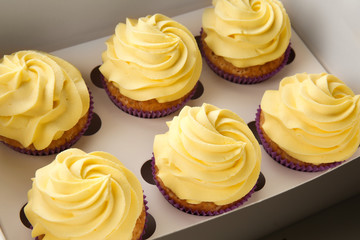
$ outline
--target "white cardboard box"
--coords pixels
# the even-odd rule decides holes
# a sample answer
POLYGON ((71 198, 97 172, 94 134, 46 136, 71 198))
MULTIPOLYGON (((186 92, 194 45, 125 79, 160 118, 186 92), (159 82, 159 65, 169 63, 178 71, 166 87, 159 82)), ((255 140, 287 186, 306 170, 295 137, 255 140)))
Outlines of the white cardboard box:
MULTIPOLYGON (((164 122, 171 119, 174 115, 159 119, 141 119, 126 114, 114 106, 107 97, 103 89, 98 88, 90 81, 90 72, 101 63, 101 52, 106 48, 104 43, 108 36, 51 52, 69 61, 78 67, 94 96, 95 107, 94 111, 99 115, 103 123, 101 129, 94 136, 83 136, 75 146, 88 152, 99 150, 106 151, 115 155, 139 177, 149 202, 149 212, 156 220, 156 230, 150 239, 160 238, 167 239, 182 239, 202 236, 207 239, 251 239, 260 237, 319 210, 359 193, 359 177, 357 173, 360 168, 359 160, 360 150, 358 150, 350 160, 336 168, 326 172, 314 173, 303 173, 288 169, 276 163, 262 149, 262 171, 266 179, 265 187, 255 194, 241 207, 229 213, 214 217, 202 217, 189 215, 174 208, 164 199, 155 186, 144 181, 140 172, 142 165, 151 157, 153 137, 168 130, 164 122)), ((295 24, 291 42, 296 54, 294 62, 287 66, 277 75, 265 82, 254 85, 237 85, 221 79, 212 72, 204 62, 202 75, 200 79, 205 89, 204 94, 198 99, 189 101, 188 105, 195 106, 207 102, 223 108, 229 108, 238 114, 247 122, 253 121, 263 93, 266 89, 277 89, 279 81, 286 76, 301 72, 317 73, 325 71, 324 65, 320 61, 322 52, 317 56, 317 41, 313 40, 309 46, 303 42, 304 37, 297 36, 295 24), (311 52, 307 46, 316 49, 311 52)), ((27 192, 31 186, 31 179, 37 169, 49 163, 55 156, 41 157, 27 156, 14 151, 0 144, 0 224, 7 239, 31 239, 29 230, 24 227, 20 221, 18 213, 27 200, 27 192)), ((201 25, 201 16, 203 8, 174 17, 192 31, 194 35, 198 35, 201 25)), ((355 78, 341 79, 352 88, 359 95, 360 87, 355 78)), ((290 6, 289 14, 292 21, 292 1, 285 1, 286 7, 290 6)), ((345 77, 353 74, 338 70, 340 75, 345 77)), ((295 23, 298 23, 299 12, 295 12, 295 23)), ((331 73, 331 64, 325 68, 331 73)), ((304 30, 299 23, 299 30, 304 30)))

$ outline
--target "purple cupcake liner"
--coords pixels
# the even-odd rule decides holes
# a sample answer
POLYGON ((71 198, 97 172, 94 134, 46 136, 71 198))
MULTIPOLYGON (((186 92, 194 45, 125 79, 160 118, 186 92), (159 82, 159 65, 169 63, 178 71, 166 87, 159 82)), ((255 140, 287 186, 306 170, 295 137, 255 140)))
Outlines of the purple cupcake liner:
POLYGON ((316 172, 328 170, 328 169, 333 168, 343 163, 343 161, 341 162, 337 162, 319 165, 319 166, 313 164, 304 166, 294 163, 288 160, 281 157, 277 152, 272 149, 270 145, 266 140, 260 127, 260 120, 261 108, 259 105, 259 107, 256 114, 256 128, 263 146, 265 150, 271 157, 273 159, 277 162, 286 167, 295 170, 305 172, 316 172))
POLYGON ((101 75, 101 80, 104 88, 107 94, 110 99, 118 108, 127 113, 134 116, 142 118, 147 118, 151 119, 164 117, 180 109, 191 99, 195 92, 197 85, 196 83, 194 88, 186 99, 181 103, 175 106, 159 111, 143 111, 138 109, 130 108, 129 108, 116 99, 116 97, 112 95, 111 94, 107 86, 104 78, 102 74, 101 75))
MULTIPOLYGON (((144 201, 146 215, 145 220, 145 225, 144 225, 142 234, 141 234, 139 239, 137 240, 142 240, 143 237, 146 231, 147 224, 148 212, 149 207, 147 205, 148 201, 146 200, 146 196, 147 195, 143 194, 143 203, 144 201)), ((35 237, 35 240, 39 240, 39 238, 37 237, 35 237)), ((33 228, 31 225, 30 227, 31 231, 33 228)))
POLYGON ((139 239, 139 240, 143 240, 142 239, 146 231, 147 226, 148 212, 149 207, 147 205, 148 201, 146 200, 146 196, 147 195, 143 194, 143 199, 145 207, 146 216, 145 219, 145 223, 143 229, 143 231, 139 239))
MULTIPOLYGON (((213 71, 218 75, 228 81, 239 84, 254 84, 262 82, 270 78, 276 74, 285 66, 288 61, 291 50, 291 44, 290 42, 285 52, 285 55, 283 60, 281 64, 276 69, 269 73, 256 77, 250 77, 250 78, 238 76, 228 73, 222 70, 212 63, 205 54, 203 50, 203 46, 201 38, 199 42, 200 46, 200 50, 206 62, 213 71)), ((201 27, 200 36, 201 36, 203 32, 203 30, 201 27)))
POLYGON ((94 104, 92 95, 91 94, 90 90, 88 90, 89 92, 90 100, 90 104, 88 112, 88 118, 86 124, 82 130, 70 141, 61 146, 52 149, 44 150, 30 150, 25 148, 15 147, 7 143, 3 142, 5 145, 9 147, 18 152, 29 155, 40 156, 45 156, 55 154, 69 148, 77 142, 86 131, 88 128, 91 122, 93 114, 93 108, 94 110, 93 104, 94 104))
POLYGON ((156 157, 152 156, 152 171, 153 177, 157 187, 166 200, 173 206, 178 209, 186 213, 199 216, 213 216, 223 214, 223 213, 231 211, 239 207, 245 203, 251 196, 255 191, 256 187, 256 184, 251 190, 251 191, 238 201, 234 204, 227 208, 219 211, 199 211, 195 210, 195 211, 189 208, 183 206, 177 203, 173 200, 171 199, 169 195, 166 194, 165 190, 161 187, 159 183, 156 179, 155 176, 156 176, 155 169, 155 158, 156 157))

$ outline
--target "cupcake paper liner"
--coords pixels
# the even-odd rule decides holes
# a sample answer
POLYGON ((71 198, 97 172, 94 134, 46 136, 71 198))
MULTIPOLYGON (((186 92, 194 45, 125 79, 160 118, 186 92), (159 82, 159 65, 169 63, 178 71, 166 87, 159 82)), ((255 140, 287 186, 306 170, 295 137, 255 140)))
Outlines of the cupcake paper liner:
POLYGON ((154 179, 155 182, 157 187, 166 200, 173 206, 178 209, 186 213, 199 216, 213 216, 222 214, 226 212, 228 212, 237 208, 245 203, 251 196, 255 191, 256 187, 256 184, 251 190, 251 191, 238 201, 229 207, 228 208, 217 211, 199 211, 195 210, 195 211, 189 208, 183 206, 175 202, 170 196, 166 194, 165 190, 161 187, 159 183, 156 179, 155 176, 156 176, 155 169, 155 158, 156 157, 152 156, 152 171, 154 179))
POLYGON ((145 223, 142 234, 141 235, 139 239, 139 240, 143 240, 142 239, 144 235, 146 230, 147 225, 146 221, 147 222, 148 215, 148 211, 149 207, 147 205, 148 201, 146 200, 146 196, 147 195, 143 194, 143 199, 145 207, 146 216, 145 219, 145 223))
POLYGON ((191 99, 195 92, 197 85, 197 83, 195 86, 188 97, 181 103, 175 106, 159 111, 144 111, 132 108, 129 108, 121 103, 121 102, 117 100, 115 96, 111 95, 105 82, 103 75, 101 75, 101 79, 104 88, 111 101, 120 109, 125 112, 131 115, 142 118, 152 118, 150 119, 164 117, 180 109, 191 99))
POLYGON ((16 151, 24 154, 38 156, 45 156, 55 154, 69 148, 77 142, 86 131, 88 128, 91 122, 93 114, 93 104, 94 104, 92 95, 91 94, 90 90, 88 90, 89 92, 90 100, 90 104, 88 112, 88 118, 86 124, 82 130, 72 139, 68 142, 64 144, 63 145, 52 149, 44 150, 30 150, 25 148, 15 147, 7 143, 3 142, 6 145, 16 151))
MULTIPOLYGON (((148 201, 146 200, 146 196, 147 195, 143 194, 143 199, 145 207, 146 216, 145 220, 145 224, 143 230, 143 231, 139 239, 137 240, 142 240, 142 239, 144 235, 146 230, 147 224, 148 212, 149 207, 147 205, 148 201)), ((39 238, 37 237, 35 237, 35 240, 39 240, 39 238)), ((33 228, 32 226, 28 227, 32 230, 33 228)))
POLYGON ((324 171, 337 166, 341 164, 343 162, 337 162, 319 165, 319 166, 313 164, 304 166, 294 163, 288 160, 283 158, 275 151, 271 148, 269 143, 266 140, 260 127, 260 120, 261 108, 259 105, 259 107, 256 114, 256 120, 255 118, 257 131, 258 132, 261 142, 265 150, 271 157, 273 159, 282 165, 288 168, 299 171, 306 172, 315 172, 324 171))
MULTIPOLYGON (((281 62, 280 66, 271 72, 257 77, 250 77, 250 78, 233 75, 226 72, 217 67, 216 65, 211 62, 205 54, 203 50, 203 45, 201 39, 199 42, 199 47, 204 58, 206 62, 213 71, 218 75, 228 81, 239 84, 254 84, 262 82, 268 79, 278 73, 286 64, 289 58, 289 57, 291 50, 291 46, 290 42, 285 52, 285 56, 282 63, 281 62)), ((200 35, 200 37, 203 31, 201 27, 200 35)))

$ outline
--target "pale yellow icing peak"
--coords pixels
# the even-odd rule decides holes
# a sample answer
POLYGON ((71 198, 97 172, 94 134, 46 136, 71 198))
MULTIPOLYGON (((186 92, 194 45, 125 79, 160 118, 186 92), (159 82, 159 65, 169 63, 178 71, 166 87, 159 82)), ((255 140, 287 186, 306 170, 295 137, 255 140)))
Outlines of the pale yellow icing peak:
POLYGON ((182 97, 191 91, 194 87, 200 76, 202 65, 201 55, 194 37, 186 27, 175 21, 161 14, 157 14, 136 19, 127 19, 126 24, 120 23, 116 26, 115 33, 107 42, 107 50, 103 52, 102 56, 103 64, 100 68, 101 73, 118 88, 122 94, 134 100, 143 101, 154 99, 161 103, 176 100, 182 97))
POLYGON ((75 126, 81 117, 85 115, 89 108, 90 100, 87 87, 79 71, 72 65, 64 60, 46 53, 35 51, 20 51, 13 54, 4 56, 0 61, 0 135, 17 141, 25 147, 33 144, 36 149, 40 150, 46 148, 52 141, 61 137, 64 131, 68 130, 75 126))
POLYGON ((237 67, 246 67, 260 65, 278 58, 284 53, 289 44, 291 33, 291 27, 289 18, 281 2, 277 0, 213 0, 213 8, 205 9, 202 19, 203 28, 208 37, 204 38, 206 43, 215 54, 220 56, 237 67))
POLYGON ((221 109, 209 104, 204 104, 200 107, 193 107, 185 106, 178 116, 174 117, 172 121, 168 122, 169 130, 166 134, 156 135, 154 141, 154 152, 155 162, 158 169, 158 176, 168 188, 172 190, 180 199, 184 199, 189 203, 212 202, 218 205, 224 205, 238 200, 245 196, 255 185, 260 173, 261 155, 259 144, 245 122, 233 112, 225 109, 221 109))
POLYGON ((86 153, 78 149, 69 149, 60 153, 52 163, 36 171, 32 188, 28 193, 28 203, 25 208, 25 213, 33 227, 32 236, 46 235, 44 239, 59 240, 97 240, 102 239, 107 240, 132 239, 132 233, 137 220, 143 209, 143 193, 140 183, 134 174, 130 171, 115 157, 109 153, 99 152, 86 153))
POLYGON ((280 83, 279 90, 269 90, 265 92, 261 102, 261 108, 265 118, 263 128, 265 132, 277 145, 291 156, 304 162, 316 164, 336 162, 346 160, 353 155, 360 143, 360 95, 355 95, 351 89, 343 82, 333 75, 325 73, 319 74, 309 74, 304 73, 284 78, 280 83))

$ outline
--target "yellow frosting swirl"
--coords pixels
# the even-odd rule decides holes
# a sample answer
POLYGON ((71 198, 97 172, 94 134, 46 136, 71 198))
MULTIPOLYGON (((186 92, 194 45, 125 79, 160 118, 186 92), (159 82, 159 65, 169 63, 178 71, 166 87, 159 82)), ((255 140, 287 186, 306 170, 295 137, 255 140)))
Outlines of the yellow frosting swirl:
POLYGON ((186 27, 175 21, 161 14, 157 14, 137 19, 126 19, 126 24, 120 23, 116 26, 115 33, 107 42, 107 50, 102 53, 103 64, 100 68, 101 73, 119 89, 121 94, 138 101, 143 101, 154 99, 161 103, 176 100, 184 96, 193 89, 200 76, 202 65, 201 55, 194 37, 186 27))
POLYGON ((36 171, 32 188, 28 193, 28 203, 25 208, 25 213, 33 227, 32 236, 46 235, 44 239, 61 240, 70 239, 74 240, 125 239, 131 239, 135 224, 143 209, 143 194, 141 185, 135 175, 131 172, 113 155, 103 152, 86 153, 78 149, 69 149, 60 153, 52 163, 36 171))
POLYGON ((52 141, 61 137, 64 131, 71 129, 78 121, 88 111, 90 102, 88 90, 80 72, 72 65, 64 60, 46 53, 35 51, 20 51, 10 55, 5 55, 0 61, 0 135, 17 141, 25 147, 33 144, 36 149, 40 150, 46 148, 52 141))
POLYGON ((205 9, 202 19, 203 28, 208 37, 204 38, 206 43, 215 54, 221 56, 238 68, 260 65, 278 58, 286 51, 291 35, 291 27, 289 18, 281 2, 276 0, 213 0, 213 4, 214 8, 205 9))
POLYGON ((266 134, 282 149, 291 156, 304 162, 315 164, 328 163, 346 160, 355 152, 360 143, 360 95, 354 95, 353 91, 340 80, 333 75, 325 73, 319 74, 309 74, 304 73, 284 78, 280 83, 279 90, 269 90, 265 92, 261 102, 261 108, 265 118, 263 128, 266 134))
POLYGON ((154 152, 155 162, 158 169, 158 175, 165 185, 175 193, 180 199, 184 199, 189 203, 212 202, 218 205, 223 205, 237 201, 246 195, 255 185, 260 173, 261 155, 259 144, 245 122, 237 114, 225 109, 221 109, 209 104, 204 104, 200 107, 193 107, 185 106, 177 117, 167 123, 170 129, 167 133, 155 136, 154 145, 154 152))

